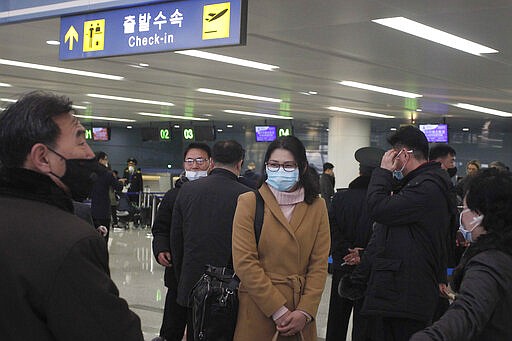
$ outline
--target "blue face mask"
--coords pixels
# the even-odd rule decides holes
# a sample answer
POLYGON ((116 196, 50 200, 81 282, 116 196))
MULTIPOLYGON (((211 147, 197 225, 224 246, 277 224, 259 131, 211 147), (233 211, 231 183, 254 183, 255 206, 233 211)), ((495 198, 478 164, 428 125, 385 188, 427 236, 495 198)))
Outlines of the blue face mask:
POLYGON ((295 186, 299 179, 299 170, 297 169, 291 172, 284 171, 281 167, 277 172, 267 171, 267 178, 266 183, 279 191, 284 192, 288 191, 295 186))
MULTIPOLYGON (((405 164, 403 164, 402 168, 399 170, 397 170, 393 171, 393 176, 396 180, 401 181, 404 177, 403 171, 406 165, 408 160, 407 160, 405 164)), ((401 154, 403 150, 402 150, 395 156, 395 160, 401 154)), ((411 151, 406 151, 409 152, 413 152, 411 151)))
POLYGON ((462 235, 467 242, 473 242, 472 233, 472 232, 476 227, 480 225, 483 220, 484 216, 482 215, 474 217, 473 218, 471 222, 470 221, 471 228, 470 230, 466 229, 462 221, 463 214, 470 211, 470 209, 464 209, 460 214, 459 219, 460 225, 459 230, 462 235))

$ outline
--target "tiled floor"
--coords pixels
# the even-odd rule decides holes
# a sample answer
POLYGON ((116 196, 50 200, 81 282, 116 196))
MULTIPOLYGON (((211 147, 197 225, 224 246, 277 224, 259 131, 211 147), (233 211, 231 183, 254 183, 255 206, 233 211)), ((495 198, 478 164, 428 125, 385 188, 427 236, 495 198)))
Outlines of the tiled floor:
MULTIPOLYGON (((119 288, 121 297, 127 300, 132 310, 141 317, 145 341, 150 340, 158 335, 163 311, 163 307, 166 291, 163 281, 163 267, 156 262, 152 254, 151 247, 152 237, 148 230, 116 230, 112 232, 109 242, 111 277, 119 288)), ((325 336, 331 280, 329 275, 326 285, 317 317, 317 323, 319 340, 323 340, 325 336)))

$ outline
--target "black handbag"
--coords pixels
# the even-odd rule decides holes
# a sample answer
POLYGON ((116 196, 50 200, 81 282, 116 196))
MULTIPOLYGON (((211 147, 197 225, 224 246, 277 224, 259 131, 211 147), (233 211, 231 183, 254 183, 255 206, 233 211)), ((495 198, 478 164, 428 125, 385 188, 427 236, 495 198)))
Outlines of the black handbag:
MULTIPOLYGON (((192 289, 189 302, 192 307, 194 339, 196 341, 212 340, 219 341, 229 341, 233 340, 236 324, 238 312, 238 289, 240 281, 234 272, 232 265, 232 260, 230 260, 229 265, 224 267, 219 267, 211 265, 206 265, 204 273, 192 289)), ((263 223, 264 203, 262 198, 258 191, 255 191, 256 199, 256 209, 254 225, 256 242, 258 244, 263 223)))

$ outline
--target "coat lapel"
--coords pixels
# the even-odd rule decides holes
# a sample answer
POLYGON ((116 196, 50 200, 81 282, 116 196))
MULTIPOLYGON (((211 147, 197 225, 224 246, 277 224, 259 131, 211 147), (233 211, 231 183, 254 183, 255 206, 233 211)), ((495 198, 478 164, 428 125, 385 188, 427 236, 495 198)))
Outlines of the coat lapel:
POLYGON ((306 214, 308 206, 305 202, 300 202, 295 206, 290 223, 293 232, 295 233, 299 227, 306 214))

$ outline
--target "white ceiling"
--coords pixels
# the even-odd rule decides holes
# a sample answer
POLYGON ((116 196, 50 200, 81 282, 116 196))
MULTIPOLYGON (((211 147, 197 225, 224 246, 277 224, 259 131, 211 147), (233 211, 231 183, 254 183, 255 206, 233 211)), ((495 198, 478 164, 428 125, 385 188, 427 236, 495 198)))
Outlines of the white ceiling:
MULTIPOLYGON (((58 47, 47 45, 45 40, 58 39, 60 18, 14 24, 0 25, 0 58, 124 76, 125 80, 117 81, 62 74, 0 65, 0 82, 12 84, 12 87, 0 87, 0 98, 17 98, 19 94, 35 89, 44 89, 67 95, 78 105, 88 105, 94 115, 136 119, 138 125, 161 119, 139 116, 137 112, 165 112, 181 116, 185 111, 217 121, 248 122, 263 122, 255 119, 221 112, 227 109, 276 114, 281 110, 288 110, 295 119, 311 122, 327 122, 330 116, 357 117, 351 114, 335 113, 325 108, 331 105, 397 116, 396 124, 406 122, 411 116, 411 102, 399 97, 342 86, 336 82, 349 80, 422 94, 415 105, 424 111, 414 114, 418 121, 440 122, 444 119, 462 122, 489 118, 512 130, 512 118, 502 118, 456 108, 448 104, 462 102, 512 112, 512 46, 510 39, 512 32, 512 2, 508 0, 316 0, 249 0, 247 45, 212 49, 207 51, 279 66, 278 71, 263 71, 176 54, 172 52, 63 62, 59 62, 58 47), (476 56, 405 34, 371 22, 375 18, 403 16, 498 50, 497 54, 476 56), (283 99, 283 103, 272 103, 199 93, 196 88, 209 88, 283 99), (88 92, 170 102, 176 105, 167 109, 154 105, 128 103, 87 97, 88 92), (128 65, 147 63, 148 68, 135 68, 128 65), (317 95, 307 96, 299 92, 316 91, 317 95)), ((386 119, 378 119, 383 124, 389 124, 386 119)))

